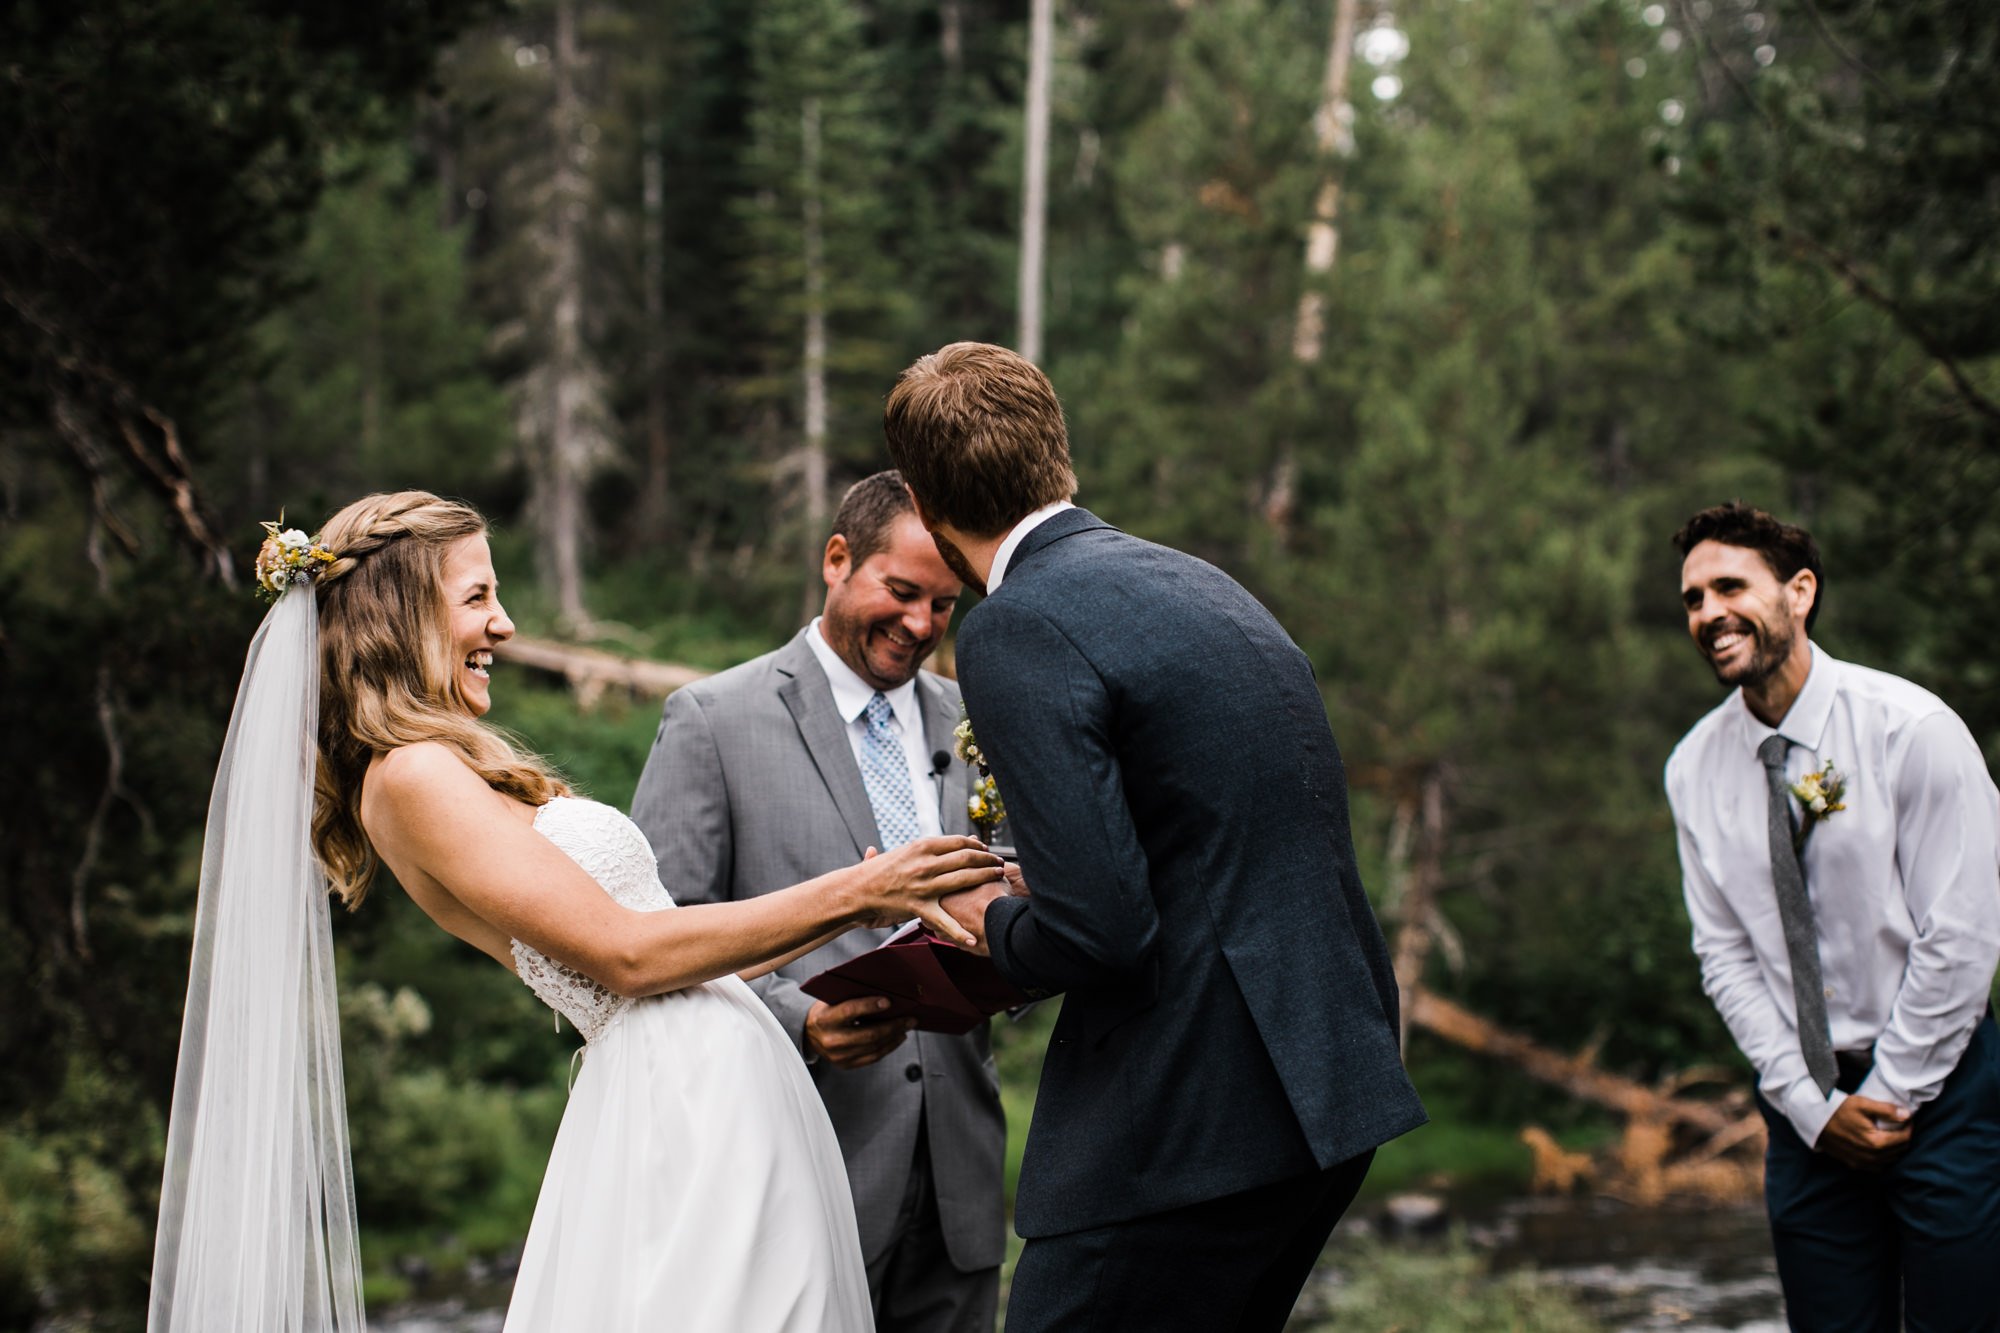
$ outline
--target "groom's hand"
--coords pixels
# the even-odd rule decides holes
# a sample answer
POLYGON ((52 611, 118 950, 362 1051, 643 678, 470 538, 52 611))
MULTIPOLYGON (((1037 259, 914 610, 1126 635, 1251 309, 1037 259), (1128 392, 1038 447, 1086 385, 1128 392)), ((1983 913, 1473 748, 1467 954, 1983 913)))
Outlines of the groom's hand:
POLYGON ((807 1013, 804 1034, 809 1051, 841 1070, 857 1069, 879 1061, 900 1046, 917 1021, 908 1015, 884 1016, 892 1001, 879 997, 862 997, 832 1005, 817 1001, 807 1013))
POLYGON ((990 956, 984 923, 987 906, 997 898, 1010 896, 1010 888, 1007 880, 950 894, 939 900, 939 905, 968 934, 976 938, 977 944, 958 946, 966 951, 981 956, 990 956))

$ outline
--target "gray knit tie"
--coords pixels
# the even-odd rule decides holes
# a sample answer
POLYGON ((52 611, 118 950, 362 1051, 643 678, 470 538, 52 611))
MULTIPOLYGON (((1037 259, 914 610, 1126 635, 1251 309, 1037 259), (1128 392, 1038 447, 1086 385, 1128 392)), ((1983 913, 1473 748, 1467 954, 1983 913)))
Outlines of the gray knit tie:
POLYGON ((1830 1037, 1813 910, 1794 838, 1794 822, 1785 767, 1790 741, 1776 733, 1761 742, 1758 753, 1766 772, 1768 792, 1768 835, 1774 888, 1790 962, 1800 1045, 1809 1073, 1824 1096, 1836 1086, 1837 1066, 1830 1037))

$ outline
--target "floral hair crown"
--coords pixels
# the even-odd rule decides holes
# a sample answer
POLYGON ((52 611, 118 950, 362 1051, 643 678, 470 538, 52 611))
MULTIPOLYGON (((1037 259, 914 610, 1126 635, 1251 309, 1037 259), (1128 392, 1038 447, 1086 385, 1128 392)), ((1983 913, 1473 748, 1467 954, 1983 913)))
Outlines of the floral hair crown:
POLYGON ((312 584, 338 557, 334 552, 316 543, 301 530, 282 528, 283 512, 278 520, 261 524, 268 534, 260 549, 255 568, 258 595, 268 602, 275 602, 294 584, 312 584))

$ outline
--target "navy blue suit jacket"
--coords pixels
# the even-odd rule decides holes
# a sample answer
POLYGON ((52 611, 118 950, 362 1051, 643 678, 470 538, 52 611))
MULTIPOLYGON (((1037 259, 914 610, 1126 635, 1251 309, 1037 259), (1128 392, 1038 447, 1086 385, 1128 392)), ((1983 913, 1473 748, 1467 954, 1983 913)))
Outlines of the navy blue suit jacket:
POLYGON ((1066 994, 1043 1071, 1016 1200, 1016 1229, 1027 1238, 1113 1224, 1333 1166, 1424 1123, 1425 1114, 1399 1059, 1396 981, 1353 857, 1342 765, 1308 661, 1271 615, 1228 575, 1193 557, 1134 538, 1079 509, 1061 512, 1025 537, 996 592, 965 616, 956 654, 965 705, 998 784, 1032 897, 997 899, 984 922, 1001 972, 1029 995, 1066 994))

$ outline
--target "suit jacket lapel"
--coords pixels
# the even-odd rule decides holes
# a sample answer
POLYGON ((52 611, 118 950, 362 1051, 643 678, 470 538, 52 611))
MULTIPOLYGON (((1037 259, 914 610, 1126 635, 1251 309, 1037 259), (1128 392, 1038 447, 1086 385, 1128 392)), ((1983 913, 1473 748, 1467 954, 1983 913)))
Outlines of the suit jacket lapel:
POLYGON ((863 780, 824 673, 802 635, 811 631, 810 626, 781 650, 775 665, 785 679, 778 689, 779 697, 791 714, 803 740, 853 840, 857 857, 869 846, 880 847, 880 837, 863 780))
MULTIPOLYGON (((938 751, 955 752, 953 733, 959 721, 957 711, 947 699, 943 688, 934 680, 920 674, 917 683, 922 708, 927 756, 938 751)), ((972 831, 963 790, 964 766, 954 759, 947 767, 940 797, 940 818, 942 831, 949 835, 970 835, 972 831)))

